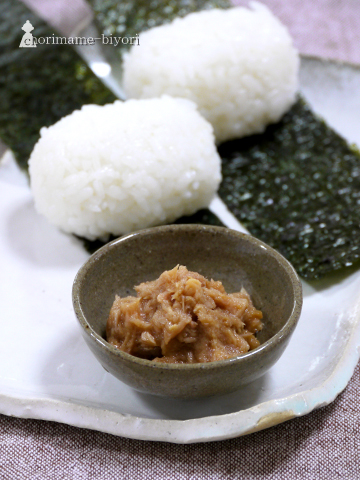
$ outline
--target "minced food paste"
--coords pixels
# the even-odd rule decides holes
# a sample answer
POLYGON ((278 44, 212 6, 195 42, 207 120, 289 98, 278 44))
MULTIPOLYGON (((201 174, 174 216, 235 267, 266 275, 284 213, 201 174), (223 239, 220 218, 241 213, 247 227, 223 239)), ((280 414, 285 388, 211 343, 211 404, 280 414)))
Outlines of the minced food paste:
POLYGON ((241 355, 259 346, 259 342, 255 334, 262 329, 262 312, 255 308, 247 292, 243 289, 237 293, 227 294, 221 282, 207 279, 198 273, 188 271, 185 266, 177 266, 172 270, 163 272, 157 280, 142 283, 135 287, 137 297, 130 296, 123 298, 116 296, 107 322, 106 333, 107 341, 125 352, 138 357, 165 363, 188 363, 211 362, 241 355))

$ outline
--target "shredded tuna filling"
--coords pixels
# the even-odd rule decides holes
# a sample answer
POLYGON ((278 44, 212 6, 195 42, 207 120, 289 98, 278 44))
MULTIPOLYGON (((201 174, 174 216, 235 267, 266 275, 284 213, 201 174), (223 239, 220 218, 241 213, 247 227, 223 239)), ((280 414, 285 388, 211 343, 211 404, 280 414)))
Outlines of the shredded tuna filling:
POLYGON ((176 266, 173 270, 163 272, 157 280, 143 283, 135 287, 137 297, 130 296, 123 298, 116 296, 107 322, 106 333, 107 341, 122 350, 135 356, 163 363, 194 363, 215 361, 241 355, 259 346, 259 342, 255 334, 262 329, 262 312, 255 308, 247 292, 243 289, 237 293, 227 294, 221 282, 209 280, 197 273, 188 271, 185 266, 176 266))

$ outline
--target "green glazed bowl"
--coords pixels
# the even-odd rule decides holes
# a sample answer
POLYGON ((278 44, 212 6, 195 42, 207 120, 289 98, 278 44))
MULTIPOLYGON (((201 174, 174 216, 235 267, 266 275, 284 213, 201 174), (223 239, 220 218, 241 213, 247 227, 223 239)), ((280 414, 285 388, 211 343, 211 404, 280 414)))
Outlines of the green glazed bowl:
POLYGON ((93 353, 105 369, 117 378, 137 390, 161 396, 191 398, 229 393, 265 374, 280 357, 286 347, 299 319, 302 305, 302 287, 297 275, 290 263, 275 250, 253 237, 227 228, 198 225, 171 225, 142 230, 117 239, 107 244, 91 256, 78 272, 73 285, 73 306, 86 342, 93 353), (229 294, 238 291, 243 287, 248 291, 256 308, 262 310, 264 327, 258 335, 261 346, 241 356, 214 362, 194 364, 164 364, 138 358, 121 351, 105 341, 105 328, 110 309, 117 293, 121 296, 136 295, 132 287, 142 282, 156 279, 165 270, 173 269, 177 264, 184 265, 190 270, 198 272, 207 278, 221 281, 229 294))

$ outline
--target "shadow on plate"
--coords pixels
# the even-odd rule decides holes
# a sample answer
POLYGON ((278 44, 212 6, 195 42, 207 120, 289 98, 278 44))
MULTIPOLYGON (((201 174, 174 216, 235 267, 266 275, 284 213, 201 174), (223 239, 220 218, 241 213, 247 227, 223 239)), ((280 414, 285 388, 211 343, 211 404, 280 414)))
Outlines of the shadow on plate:
POLYGON ((151 418, 181 420, 226 414, 249 408, 260 403, 259 399, 267 384, 267 374, 258 380, 236 392, 225 395, 192 400, 185 400, 159 397, 135 391, 105 371, 89 350, 77 329, 76 327, 63 334, 59 333, 47 355, 43 355, 38 375, 39 382, 46 395, 59 400, 82 405, 145 418, 151 418))
MULTIPOLYGON (((309 281, 302 281, 304 304, 306 306, 306 301, 314 295, 320 294, 324 297, 329 297, 333 296, 335 292, 346 289, 351 288, 356 280, 356 279, 360 277, 360 262, 357 262, 353 265, 331 273, 320 279, 309 281)), ((358 296, 355 292, 354 295, 358 296)))
POLYGON ((304 296, 314 290, 319 292, 327 289, 337 284, 348 281, 351 276, 360 270, 360 261, 357 261, 352 265, 333 272, 328 274, 324 277, 316 280, 308 280, 302 283, 309 287, 308 290, 305 286, 304 296))
POLYGON ((47 220, 41 216, 36 212, 32 201, 27 201, 14 209, 8 216, 6 230, 9 244, 19 257, 36 266, 46 268, 60 267, 64 268, 75 265, 81 265, 89 256, 82 247, 81 242, 71 235, 66 234, 49 224, 47 220))
MULTIPOLYGON (((47 338, 52 347, 41 353, 37 375, 37 384, 41 385, 41 389, 44 394, 44 398, 50 398, 57 401, 100 409, 105 409, 127 415, 136 413, 136 408, 134 409, 131 389, 123 385, 104 370, 89 350, 84 341, 74 319, 74 326, 69 326, 66 331, 60 327, 57 337, 47 338), (124 388, 128 388, 129 392, 125 392, 124 388)), ((81 415, 86 416, 85 410, 81 415)))
POLYGON ((268 374, 265 374, 259 379, 235 392, 229 394, 188 400, 184 399, 164 398, 145 393, 135 392, 138 397, 150 407, 154 412, 158 412, 162 417, 165 413, 166 418, 177 420, 184 420, 209 416, 229 414, 250 408, 260 403, 259 399, 266 388, 268 374))

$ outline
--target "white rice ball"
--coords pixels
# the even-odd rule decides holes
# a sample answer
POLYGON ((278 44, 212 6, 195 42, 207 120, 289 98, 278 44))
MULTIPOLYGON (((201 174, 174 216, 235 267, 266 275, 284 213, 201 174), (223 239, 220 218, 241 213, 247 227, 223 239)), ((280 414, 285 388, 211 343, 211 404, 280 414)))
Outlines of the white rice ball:
POLYGON ((218 142, 247 135, 262 132, 268 124, 279 121, 282 116, 295 101, 298 84, 299 57, 288 31, 272 13, 264 5, 252 1, 251 8, 237 7, 225 10, 214 9, 190 14, 183 18, 176 19, 171 23, 151 29, 139 35, 139 45, 134 45, 124 59, 123 68, 123 87, 126 95, 130 98, 147 98, 159 96, 164 93, 175 96, 188 98, 198 104, 200 112, 214 127, 215 135, 218 142))
POLYGON ((221 161, 215 147, 212 126, 198 113, 196 105, 192 101, 164 96, 159 99, 119 101, 105 106, 87 105, 65 117, 52 126, 41 130, 41 137, 35 146, 29 161, 29 171, 36 209, 53 224, 68 232, 91 239, 100 238, 106 239, 109 234, 119 235, 143 228, 173 221, 180 216, 192 214, 199 209, 207 206, 216 192, 221 179, 221 161))

